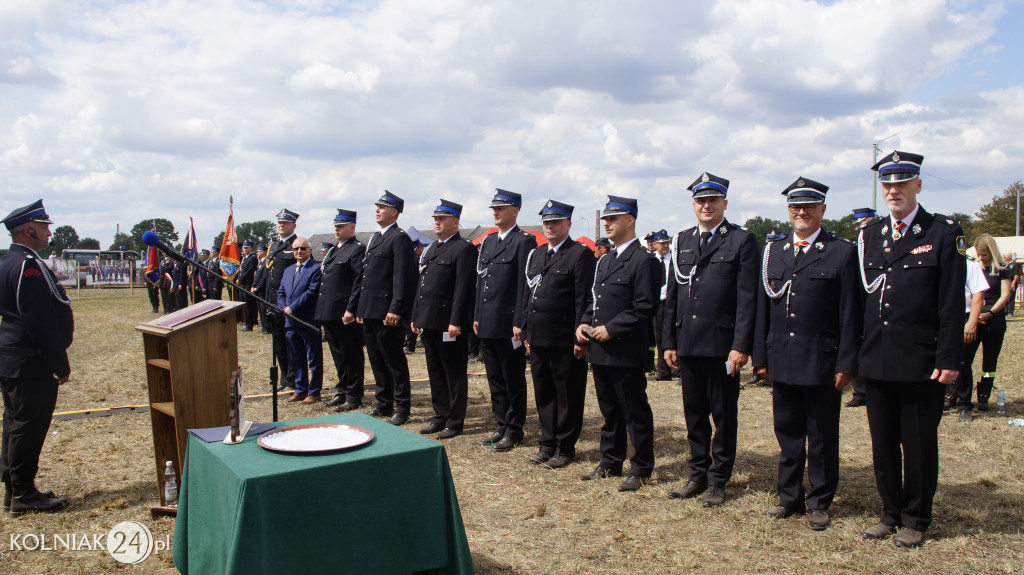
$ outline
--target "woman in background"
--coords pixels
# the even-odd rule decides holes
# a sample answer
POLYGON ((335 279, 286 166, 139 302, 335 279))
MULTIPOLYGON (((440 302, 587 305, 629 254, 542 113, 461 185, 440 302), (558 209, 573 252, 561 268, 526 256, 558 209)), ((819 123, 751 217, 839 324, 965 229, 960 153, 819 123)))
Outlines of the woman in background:
POLYGON ((956 390, 959 396, 969 400, 973 383, 972 364, 980 344, 983 349, 982 368, 983 374, 977 386, 978 411, 988 411, 989 407, 988 402, 993 388, 998 360, 1006 329, 1006 307, 1009 303, 1013 271, 1005 263, 992 236, 988 234, 981 234, 974 243, 978 260, 985 269, 985 276, 989 284, 989 289, 985 292, 984 305, 980 314, 977 336, 974 342, 967 344, 963 368, 966 372, 958 384, 967 387, 956 390))

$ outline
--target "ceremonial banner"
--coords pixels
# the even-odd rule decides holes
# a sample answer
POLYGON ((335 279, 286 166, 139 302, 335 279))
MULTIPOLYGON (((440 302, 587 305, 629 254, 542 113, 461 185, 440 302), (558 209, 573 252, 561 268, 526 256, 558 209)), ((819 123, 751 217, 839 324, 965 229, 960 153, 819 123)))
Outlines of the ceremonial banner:
POLYGON ((241 256, 241 251, 237 241, 237 237, 233 220, 233 197, 229 197, 229 214, 225 233, 220 250, 220 265, 223 276, 233 281, 236 280, 239 271, 241 256))
MULTIPOLYGON (((156 246, 149 246, 147 250, 146 257, 145 271, 144 274, 147 281, 154 286, 159 282, 160 278, 159 265, 160 261, 158 255, 156 246)), ((155 221, 152 227, 153 232, 156 233, 155 221)))

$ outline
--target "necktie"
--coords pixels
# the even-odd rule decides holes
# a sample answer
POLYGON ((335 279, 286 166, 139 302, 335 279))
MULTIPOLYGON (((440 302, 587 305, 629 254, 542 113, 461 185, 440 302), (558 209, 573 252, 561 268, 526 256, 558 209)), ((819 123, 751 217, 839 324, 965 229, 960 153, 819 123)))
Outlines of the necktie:
POLYGON ((900 220, 898 220, 894 226, 893 239, 897 241, 901 239, 904 235, 903 231, 908 225, 900 220))
POLYGON ((805 252, 805 248, 808 246, 809 242, 800 240, 795 242, 796 251, 795 256, 794 265, 798 264, 802 258, 805 252))
POLYGON ((705 250, 712 236, 712 233, 708 231, 703 231, 700 235, 700 244, 699 248, 702 253, 705 250))
POLYGON ((546 250, 545 257, 544 261, 545 265, 550 261, 552 257, 555 252, 555 250, 550 248, 546 250))

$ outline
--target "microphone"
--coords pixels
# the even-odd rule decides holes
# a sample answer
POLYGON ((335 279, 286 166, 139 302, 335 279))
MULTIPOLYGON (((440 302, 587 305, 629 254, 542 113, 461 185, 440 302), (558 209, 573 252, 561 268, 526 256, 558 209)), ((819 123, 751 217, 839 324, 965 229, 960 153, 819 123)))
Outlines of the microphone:
POLYGON ((158 234, 151 230, 149 230, 143 233, 142 238, 143 243, 151 247, 156 247, 175 260, 183 263, 185 260, 184 256, 168 245, 159 238, 158 234))

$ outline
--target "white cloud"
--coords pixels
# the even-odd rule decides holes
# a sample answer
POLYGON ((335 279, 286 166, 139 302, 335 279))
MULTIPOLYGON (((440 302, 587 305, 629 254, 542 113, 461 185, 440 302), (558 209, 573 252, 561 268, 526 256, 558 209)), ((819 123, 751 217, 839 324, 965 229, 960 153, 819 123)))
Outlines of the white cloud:
MULTIPOLYGON (((160 213, 183 226, 191 214, 202 237, 212 237, 225 225, 227 196, 235 195, 236 222, 271 218, 284 204, 299 212, 302 231, 326 231, 335 206, 361 210, 361 228, 372 226, 371 205, 385 187, 408 200, 403 223, 423 228, 440 195, 465 204, 464 224, 488 223, 487 197, 495 186, 520 191, 526 198, 524 220, 532 223, 542 201, 552 196, 576 204, 579 217, 590 219, 607 194, 640 196, 642 228, 679 228, 693 220, 685 187, 705 169, 732 180, 730 215, 782 216, 780 191, 799 174, 831 184, 830 216, 870 202, 871 143, 899 131, 883 145, 924 153, 926 169, 947 180, 998 189, 1021 177, 1024 88, 985 75, 986 90, 964 86, 917 101, 912 92, 960 71, 976 78, 990 59, 1005 57, 1006 47, 985 44, 1005 26, 1003 4, 915 0, 648 2, 437 1, 397 0, 340 4, 319 0, 283 3, 250 1, 96 2, 5 3, 0 9, 0 165, 4 172, 0 208, 13 208, 45 191, 48 204, 66 210, 82 235, 107 235, 115 220, 125 226, 160 213)), ((993 195, 929 181, 926 207, 943 211, 971 211, 993 195)))

